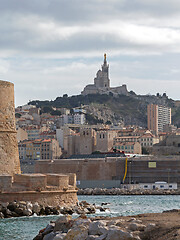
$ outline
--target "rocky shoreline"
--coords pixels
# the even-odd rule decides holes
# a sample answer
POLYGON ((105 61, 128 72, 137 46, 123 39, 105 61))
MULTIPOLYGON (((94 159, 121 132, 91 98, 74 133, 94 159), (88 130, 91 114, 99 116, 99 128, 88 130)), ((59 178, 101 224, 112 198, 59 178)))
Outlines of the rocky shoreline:
POLYGON ((180 210, 172 210, 161 213, 141 214, 134 216, 118 217, 114 218, 104 217, 88 218, 84 215, 75 219, 68 215, 66 216, 62 216, 55 221, 52 221, 46 228, 42 229, 39 233, 33 240, 121 240, 119 239, 126 240, 176 240, 180 239, 179 221, 180 219, 180 210))
POLYGON ((136 189, 128 190, 130 189, 113 188, 109 189, 105 188, 88 188, 84 189, 78 189, 78 190, 77 194, 80 195, 180 195, 180 189, 173 189, 169 190, 157 189, 152 190, 148 189, 136 189))
POLYGON ((102 212, 106 211, 107 208, 106 208, 102 206, 97 206, 94 204, 92 205, 84 201, 79 202, 77 205, 69 206, 43 206, 36 202, 36 203, 27 202, 23 201, 12 201, 14 202, 9 202, 0 204, 0 219, 6 218, 17 217, 27 216, 31 216, 35 214, 38 216, 47 215, 57 215, 61 214, 66 215, 68 214, 71 215, 75 213, 79 215, 84 214, 91 214, 95 213, 97 209, 102 212))

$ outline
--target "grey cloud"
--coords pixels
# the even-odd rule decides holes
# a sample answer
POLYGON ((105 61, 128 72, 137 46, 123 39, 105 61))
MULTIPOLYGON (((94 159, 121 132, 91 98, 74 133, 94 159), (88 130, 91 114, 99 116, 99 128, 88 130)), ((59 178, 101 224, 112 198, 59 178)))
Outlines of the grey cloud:
POLYGON ((89 1, 81 0, 33 0, 29 1, 19 0, 1 0, 0 2, 1 6, 0 11, 2 13, 6 12, 10 14, 18 13, 27 16, 25 15, 31 14, 40 16, 44 16, 57 21, 72 25, 77 23, 82 24, 88 24, 89 21, 97 21, 106 22, 110 20, 120 18, 131 19, 135 17, 140 18, 145 16, 164 17, 170 16, 175 14, 179 14, 180 8, 180 4, 179 0, 163 0, 163 2, 159 0, 133 0, 129 1, 125 0, 114 0, 110 1, 94 0, 89 1))
POLYGON ((127 82, 129 89, 143 91, 152 92, 154 91, 155 84, 149 84, 152 81, 156 82, 157 92, 163 80, 177 99, 178 93, 178 88, 174 89, 171 85, 172 79, 176 82, 176 87, 180 78, 180 74, 177 70, 180 59, 178 52, 180 52, 180 37, 178 21, 180 10, 180 0, 113 0, 109 1, 97 0, 33 0, 29 1, 21 0, 0 0, 0 30, 1 34, 0 41, 0 53, 2 57, 7 52, 7 57, 1 59, 0 77, 15 82, 16 96, 18 104, 28 101, 30 99, 52 99, 66 92, 69 94, 78 94, 82 90, 83 86, 93 81, 96 71, 100 67, 103 53, 107 51, 109 60, 113 86, 127 82), (75 63, 84 63, 76 68, 71 66, 75 63), (89 65, 96 63, 98 64, 95 68, 89 65), (139 25, 145 28, 138 29, 139 25), (149 85, 143 84, 144 82, 148 82, 149 85))

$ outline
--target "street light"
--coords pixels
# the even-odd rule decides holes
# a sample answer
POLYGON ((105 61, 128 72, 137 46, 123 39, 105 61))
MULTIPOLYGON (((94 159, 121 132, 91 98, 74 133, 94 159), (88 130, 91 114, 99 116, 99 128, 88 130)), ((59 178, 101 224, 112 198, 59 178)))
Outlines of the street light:
POLYGON ((129 165, 129 184, 131 184, 131 164, 132 162, 130 160, 129 165))

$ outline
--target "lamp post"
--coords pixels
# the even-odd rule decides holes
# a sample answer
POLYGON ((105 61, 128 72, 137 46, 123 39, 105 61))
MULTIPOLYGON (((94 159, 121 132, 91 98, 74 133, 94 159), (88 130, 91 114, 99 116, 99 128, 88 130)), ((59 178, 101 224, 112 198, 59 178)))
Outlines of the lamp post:
POLYGON ((131 164, 132 162, 130 160, 129 165, 129 184, 131 184, 131 164))

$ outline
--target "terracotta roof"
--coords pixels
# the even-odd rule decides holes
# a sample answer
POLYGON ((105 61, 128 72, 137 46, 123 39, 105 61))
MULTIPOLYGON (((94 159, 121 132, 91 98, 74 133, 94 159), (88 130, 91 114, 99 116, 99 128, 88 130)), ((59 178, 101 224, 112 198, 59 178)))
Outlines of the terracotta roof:
MULTIPOLYGON (((113 144, 116 146, 120 146, 133 145, 137 144, 139 142, 120 142, 118 143, 113 144)), ((139 143, 139 144, 140 144, 141 143, 139 143)))
POLYGON ((118 139, 131 138, 140 138, 140 136, 120 136, 122 137, 117 137, 114 139, 118 139))
POLYGON ((142 135, 141 138, 144 137, 144 138, 147 137, 156 137, 152 134, 149 133, 142 135))
POLYGON ((43 142, 41 143, 51 142, 51 139, 45 139, 41 141, 43 142))

